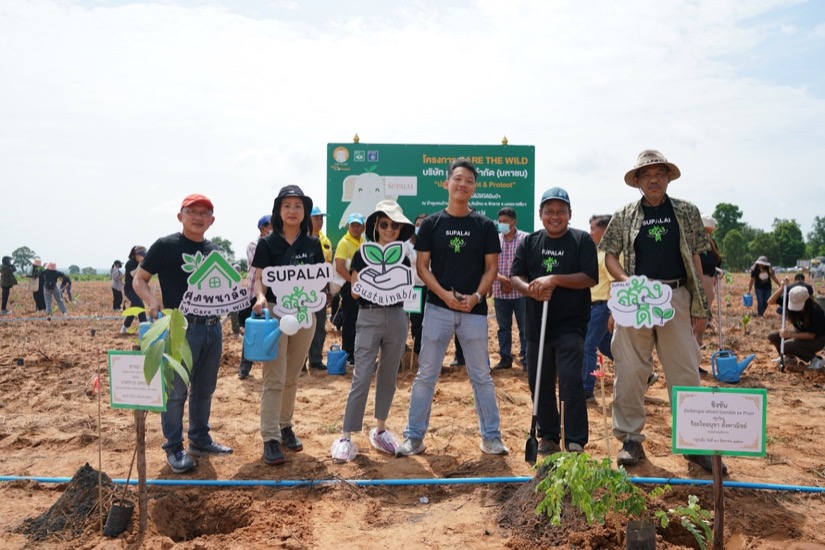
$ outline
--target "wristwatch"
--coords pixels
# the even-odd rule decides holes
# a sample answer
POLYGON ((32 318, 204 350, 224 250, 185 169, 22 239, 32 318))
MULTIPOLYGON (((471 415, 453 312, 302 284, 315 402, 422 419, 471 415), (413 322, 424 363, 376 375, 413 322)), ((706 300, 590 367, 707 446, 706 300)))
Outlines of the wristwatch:
POLYGON ((480 303, 482 302, 484 298, 479 292, 475 292, 474 295, 477 299, 478 302, 476 303, 480 303))

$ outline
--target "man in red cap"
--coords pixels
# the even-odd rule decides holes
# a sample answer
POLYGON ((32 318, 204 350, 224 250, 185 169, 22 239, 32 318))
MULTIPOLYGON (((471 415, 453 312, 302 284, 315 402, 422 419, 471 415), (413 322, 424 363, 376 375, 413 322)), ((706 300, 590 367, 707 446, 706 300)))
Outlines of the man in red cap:
MULTIPOLYGON (((188 325, 186 337, 192 352, 192 362, 189 389, 177 373, 168 398, 166 412, 161 414, 162 431, 166 440, 163 447, 167 454, 167 461, 174 473, 184 473, 197 465, 189 455, 200 456, 230 454, 232 449, 214 441, 210 435, 209 421, 212 397, 216 386, 222 350, 222 336, 220 316, 186 315, 188 325), (183 411, 188 394, 189 408, 188 451, 183 448, 183 411)), ((177 218, 182 224, 182 231, 159 239, 150 247, 134 276, 133 289, 143 300, 152 319, 163 308, 178 308, 189 288, 189 273, 183 269, 186 256, 192 257, 198 253, 205 257, 219 248, 203 236, 215 221, 212 202, 205 195, 191 194, 183 199, 177 218), (162 295, 162 304, 148 286, 149 280, 157 273, 162 295)))

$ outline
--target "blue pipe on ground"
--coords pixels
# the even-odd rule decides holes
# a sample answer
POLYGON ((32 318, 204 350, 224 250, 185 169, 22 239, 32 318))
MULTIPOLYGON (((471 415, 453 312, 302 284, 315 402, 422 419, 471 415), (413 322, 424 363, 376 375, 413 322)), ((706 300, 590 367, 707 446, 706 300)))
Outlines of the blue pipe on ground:
MULTIPOLYGON (((357 486, 408 486, 431 485, 458 485, 512 483, 522 483, 530 481, 533 477, 486 477, 484 478, 436 478, 369 480, 362 479, 344 480, 337 479, 317 480, 208 480, 186 479, 151 479, 146 481, 147 485, 170 486, 223 487, 242 487, 257 486, 280 487, 304 487, 345 483, 357 486)), ((802 492, 809 493, 825 493, 825 487, 820 487, 729 481, 723 481, 723 486, 727 488, 802 492)), ((712 485, 713 481, 708 479, 653 478, 630 477, 631 482, 638 484, 669 485, 688 485, 701 486, 712 485)), ((34 481, 42 483, 68 483, 73 478, 67 477, 6 476, 0 476, 0 481, 34 481)), ((114 484, 126 484, 126 479, 113 479, 114 484)), ((137 485, 138 481, 131 479, 127 482, 131 485, 137 485)))

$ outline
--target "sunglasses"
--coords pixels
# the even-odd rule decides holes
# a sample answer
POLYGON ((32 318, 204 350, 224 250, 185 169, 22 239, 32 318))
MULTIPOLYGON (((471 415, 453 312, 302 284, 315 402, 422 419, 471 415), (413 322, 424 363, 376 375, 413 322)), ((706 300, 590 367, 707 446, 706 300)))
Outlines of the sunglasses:
POLYGON ((395 231, 399 230, 401 225, 399 223, 386 221, 381 221, 378 225, 381 230, 386 230, 390 228, 394 231, 395 231))

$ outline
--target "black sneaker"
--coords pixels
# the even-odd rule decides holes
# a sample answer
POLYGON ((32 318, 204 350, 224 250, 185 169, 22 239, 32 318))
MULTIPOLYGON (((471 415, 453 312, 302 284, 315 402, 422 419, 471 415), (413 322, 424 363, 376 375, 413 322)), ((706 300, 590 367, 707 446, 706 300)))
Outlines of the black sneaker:
POLYGON ((210 455, 224 455, 233 453, 233 449, 229 447, 213 441, 206 445, 201 445, 190 442, 187 450, 188 454, 200 457, 210 455))
POLYGON ((503 370, 512 368, 513 363, 512 358, 504 357, 493 367, 493 370, 503 370))
POLYGON ((287 451, 294 452, 298 452, 303 450, 303 446, 301 441, 295 434, 292 427, 284 427, 281 431, 283 445, 284 445, 287 451))
POLYGON ((195 468, 196 464, 192 458, 182 449, 174 452, 167 452, 167 462, 174 473, 184 473, 195 468))
POLYGON ((585 390, 585 395, 586 401, 595 401, 595 398, 594 391, 590 390, 585 390))
POLYGON ((265 463, 272 465, 283 464, 285 461, 285 457, 280 447, 280 443, 276 440, 269 440, 264 443, 263 459, 265 463))
POLYGON ((327 366, 322 362, 319 363, 311 363, 310 362, 309 367, 316 370, 327 370, 327 366))
POLYGON ((465 361, 463 357, 459 357, 461 358, 457 358, 450 363, 449 366, 452 367, 458 367, 463 366, 465 365, 465 361))
MULTIPOLYGON (((706 471, 712 473, 712 459, 710 455, 684 455, 684 458, 688 461, 696 464, 706 471)), ((728 471, 726 465, 722 462, 721 468, 722 470, 722 476, 726 476, 728 471)))
POLYGON ((632 466, 638 464, 639 460, 645 457, 643 446, 640 442, 633 440, 626 440, 623 444, 622 448, 619 452, 617 458, 617 464, 620 466, 632 466))
POLYGON ((243 360, 240 365, 239 368, 238 378, 242 380, 247 378, 250 374, 253 363, 249 361, 243 360))

